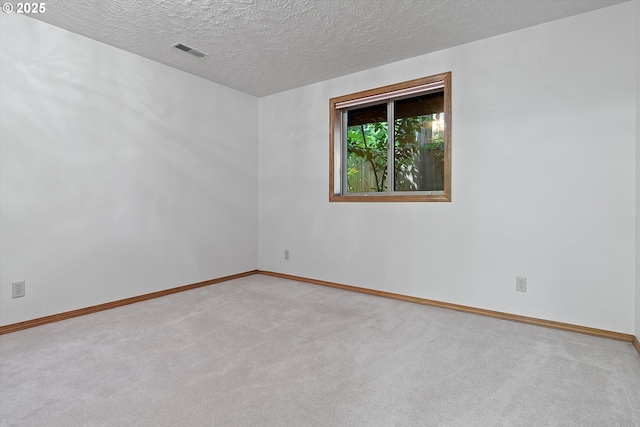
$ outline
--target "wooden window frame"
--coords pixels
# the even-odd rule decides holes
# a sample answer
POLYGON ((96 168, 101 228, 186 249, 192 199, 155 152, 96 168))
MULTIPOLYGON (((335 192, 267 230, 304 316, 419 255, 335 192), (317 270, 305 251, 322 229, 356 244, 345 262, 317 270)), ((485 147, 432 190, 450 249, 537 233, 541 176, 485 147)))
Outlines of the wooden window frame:
POLYGON ((337 97, 331 98, 329 103, 330 113, 330 133, 329 194, 329 202, 451 202, 451 71, 435 75, 337 97), (343 148, 341 121, 338 116, 342 113, 342 109, 336 108, 336 104, 362 99, 374 96, 384 96, 385 92, 390 94, 387 99, 392 100, 396 97, 394 93, 434 83, 443 81, 444 93, 444 102, 445 124, 443 145, 444 149, 444 190, 442 194, 429 194, 429 192, 390 192, 382 193, 378 192, 351 194, 340 191, 341 185, 336 185, 336 180, 342 183, 342 159, 334 150, 343 148))

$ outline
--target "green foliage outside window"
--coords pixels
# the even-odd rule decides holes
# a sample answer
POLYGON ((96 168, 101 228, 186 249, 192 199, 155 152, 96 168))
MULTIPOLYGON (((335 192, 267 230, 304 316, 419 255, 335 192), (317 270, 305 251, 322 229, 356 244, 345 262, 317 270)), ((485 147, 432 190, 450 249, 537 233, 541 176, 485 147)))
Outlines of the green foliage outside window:
MULTIPOLYGON (((434 169, 434 164, 442 164, 444 160, 443 151, 443 136, 441 131, 433 132, 433 122, 438 120, 438 113, 399 119, 395 119, 394 164, 394 179, 396 189, 407 191, 439 190, 439 185, 426 183, 425 169, 434 169)), ((351 126, 347 128, 347 183, 349 192, 387 192, 388 158, 388 123, 384 121, 351 126)))

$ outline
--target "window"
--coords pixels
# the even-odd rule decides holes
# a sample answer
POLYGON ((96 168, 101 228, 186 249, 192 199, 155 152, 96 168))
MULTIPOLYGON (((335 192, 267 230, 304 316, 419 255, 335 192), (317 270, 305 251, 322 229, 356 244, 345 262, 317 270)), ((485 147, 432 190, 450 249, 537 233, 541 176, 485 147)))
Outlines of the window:
POLYGON ((451 72, 330 99, 330 201, 374 201, 378 202, 395 201, 417 202, 422 201, 451 201, 451 72))

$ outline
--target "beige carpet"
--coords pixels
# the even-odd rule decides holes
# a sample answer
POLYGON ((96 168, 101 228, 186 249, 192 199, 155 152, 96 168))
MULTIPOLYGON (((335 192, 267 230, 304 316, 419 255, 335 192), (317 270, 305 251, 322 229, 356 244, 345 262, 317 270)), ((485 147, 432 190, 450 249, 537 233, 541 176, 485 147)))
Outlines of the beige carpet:
POLYGON ((0 337, 0 417, 2 426, 486 426, 640 426, 640 357, 629 343, 536 327, 263 276, 256 275, 0 337))

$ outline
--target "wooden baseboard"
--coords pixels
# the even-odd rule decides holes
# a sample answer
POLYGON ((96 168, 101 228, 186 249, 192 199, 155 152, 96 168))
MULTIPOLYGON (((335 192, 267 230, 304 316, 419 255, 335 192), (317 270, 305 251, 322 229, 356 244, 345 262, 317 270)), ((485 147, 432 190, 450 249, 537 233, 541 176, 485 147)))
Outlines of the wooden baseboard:
POLYGON ((168 289, 133 297, 75 310, 38 318, 8 325, 0 326, 0 335, 1 335, 51 323, 114 308, 164 296, 197 288, 257 274, 259 270, 254 270, 191 284, 168 289))
POLYGON ((425 305, 449 309, 467 313, 481 315, 505 320, 568 331, 628 342, 631 342, 640 356, 640 342, 637 336, 627 334, 541 319, 482 309, 399 294, 342 284, 263 270, 253 270, 245 272, 164 290, 93 306, 52 315, 7 325, 0 326, 0 335, 18 331, 55 322, 135 303, 193 289, 253 275, 260 274, 329 287, 425 305))
POLYGON ((335 288, 377 296, 425 305, 454 310, 467 313, 480 315, 527 324, 574 332, 605 338, 628 342, 632 342, 640 354, 640 344, 633 335, 599 329, 541 319, 460 305, 404 295, 348 285, 313 279, 268 271, 259 270, 260 274, 308 283, 335 288))

